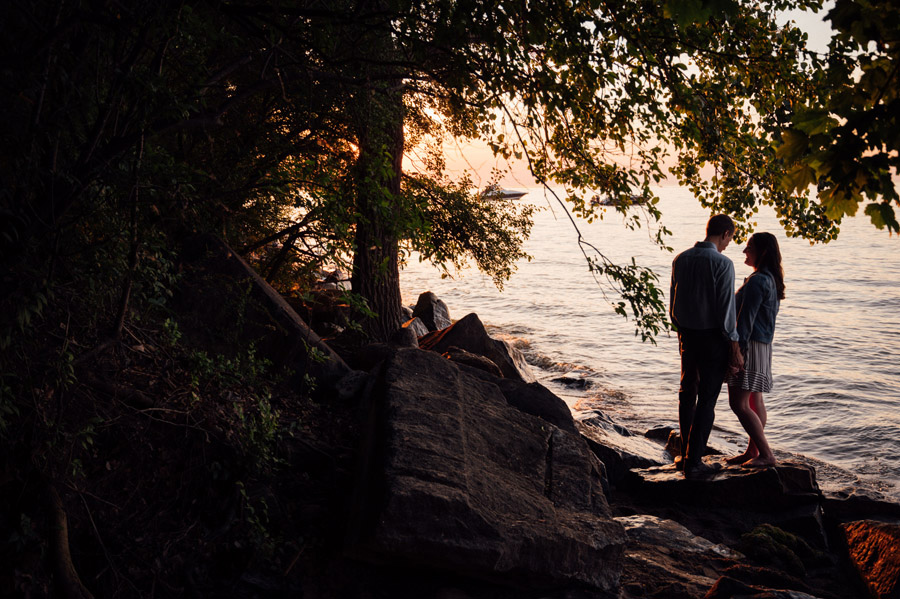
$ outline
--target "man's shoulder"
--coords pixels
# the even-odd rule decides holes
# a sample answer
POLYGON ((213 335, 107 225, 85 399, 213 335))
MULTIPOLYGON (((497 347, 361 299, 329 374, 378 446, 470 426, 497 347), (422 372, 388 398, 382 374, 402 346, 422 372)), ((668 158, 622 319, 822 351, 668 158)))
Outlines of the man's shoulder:
POLYGON ((730 258, 721 253, 713 246, 699 243, 683 251, 674 258, 674 261, 678 261, 681 258, 685 258, 705 260, 724 263, 733 264, 730 258))

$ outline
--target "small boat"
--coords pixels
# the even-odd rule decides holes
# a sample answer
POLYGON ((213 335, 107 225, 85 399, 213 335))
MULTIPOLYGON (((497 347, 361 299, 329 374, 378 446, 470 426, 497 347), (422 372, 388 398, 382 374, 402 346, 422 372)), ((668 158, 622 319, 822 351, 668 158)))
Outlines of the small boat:
POLYGON ((632 194, 626 199, 610 196, 601 199, 598 195, 594 195, 589 202, 593 206, 639 205, 646 203, 646 199, 639 195, 632 194))
POLYGON ((528 193, 515 190, 504 189, 495 184, 491 184, 481 193, 481 197, 485 199, 494 199, 515 200, 521 198, 528 193))

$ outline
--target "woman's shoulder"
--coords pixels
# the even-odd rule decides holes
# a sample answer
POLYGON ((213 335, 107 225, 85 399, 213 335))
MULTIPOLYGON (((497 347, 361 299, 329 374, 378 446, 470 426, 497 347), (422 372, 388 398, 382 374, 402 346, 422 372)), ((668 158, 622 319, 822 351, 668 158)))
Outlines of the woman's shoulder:
POLYGON ((750 285, 762 289, 775 289, 775 281, 773 276, 767 269, 760 269, 750 275, 745 282, 745 285, 750 285))

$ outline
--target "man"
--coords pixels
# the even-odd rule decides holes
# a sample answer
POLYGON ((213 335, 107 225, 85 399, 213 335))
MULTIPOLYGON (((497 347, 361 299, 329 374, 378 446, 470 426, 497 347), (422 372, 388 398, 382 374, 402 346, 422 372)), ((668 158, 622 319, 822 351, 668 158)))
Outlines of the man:
POLYGON ((705 240, 678 255, 673 261, 670 294, 670 316, 678 332, 681 361, 681 382, 679 394, 679 421, 682 443, 681 455, 675 458, 676 469, 683 469, 686 477, 710 473, 719 469, 702 461, 715 416, 715 407, 727 370, 738 372, 744 363, 738 344, 734 296, 734 266, 731 260, 722 254, 733 238, 735 226, 731 218, 726 215, 715 215, 708 222, 705 240))

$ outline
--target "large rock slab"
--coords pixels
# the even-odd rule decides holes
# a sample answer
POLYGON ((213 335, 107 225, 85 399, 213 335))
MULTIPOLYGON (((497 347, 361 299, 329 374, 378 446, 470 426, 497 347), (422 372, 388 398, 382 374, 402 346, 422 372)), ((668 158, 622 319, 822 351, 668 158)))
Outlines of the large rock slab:
POLYGON ((607 415, 597 410, 578 412, 575 419, 577 429, 588 440, 590 448, 605 464, 610 483, 617 484, 625 477, 629 470, 663 465, 671 461, 662 445, 649 439, 642 435, 634 435, 625 427, 615 422, 607 415))
POLYGON ((851 560, 867 585, 872 597, 879 599, 900 599, 900 524, 867 520, 848 523, 841 525, 851 560))
POLYGON ((445 329, 432 332, 419 339, 419 346, 423 349, 444 353, 454 346, 471 353, 484 356, 496 364, 500 369, 504 377, 522 380, 526 382, 536 382, 535 377, 521 352, 505 341, 491 338, 477 315, 471 313, 445 329))
POLYGON ((735 466, 727 467, 712 475, 695 479, 687 479, 671 466, 654 467, 629 471, 623 482, 632 493, 639 495, 665 497, 671 501, 688 503, 692 505, 726 506, 757 511, 785 510, 811 504, 818 505, 821 497, 813 469, 807 466, 781 461, 776 467, 761 469, 746 469, 735 466))
POLYGON ((719 521, 717 526, 730 534, 738 530, 745 532, 763 523, 772 524, 798 535, 814 547, 823 548, 828 545, 823 525, 821 499, 813 469, 801 464, 782 462, 776 467, 765 469, 744 469, 737 466, 726 467, 714 474, 698 478, 687 479, 671 465, 630 470, 618 486, 639 504, 650 508, 662 506, 674 513, 680 513, 679 521, 693 528, 688 522, 719 521))
POLYGON ((602 488, 601 465, 579 436, 510 406, 500 389, 483 374, 476 376, 434 353, 400 348, 386 363, 372 393, 371 416, 362 454, 368 457, 356 494, 348 544, 352 556, 374 561, 418 565, 512 584, 551 587, 585 585, 605 591, 615 588, 622 568, 625 538, 623 526, 612 519, 602 488))

